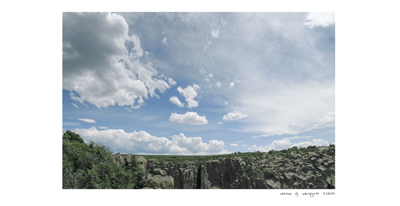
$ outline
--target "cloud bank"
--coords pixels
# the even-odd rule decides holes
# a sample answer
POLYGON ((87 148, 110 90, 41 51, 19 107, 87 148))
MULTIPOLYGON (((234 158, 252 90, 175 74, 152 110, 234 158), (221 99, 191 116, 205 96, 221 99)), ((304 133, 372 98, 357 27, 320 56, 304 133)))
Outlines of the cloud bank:
POLYGON ((311 145, 318 146, 328 146, 329 144, 330 143, 325 140, 321 139, 314 139, 311 141, 307 141, 293 144, 288 138, 285 138, 285 139, 273 141, 270 145, 263 147, 259 147, 255 145, 250 146, 252 147, 246 147, 252 152, 258 151, 263 152, 267 152, 270 150, 278 150, 287 149, 296 146, 299 148, 302 147, 307 147, 311 145))
POLYGON ((217 154, 228 153, 224 148, 224 142, 217 140, 211 140, 207 143, 203 142, 201 137, 186 137, 182 132, 178 135, 173 135, 171 140, 164 137, 159 137, 153 136, 146 132, 142 131, 137 132, 135 131, 128 133, 121 129, 117 129, 97 130, 95 126, 88 129, 75 129, 74 132, 80 135, 85 142, 93 141, 102 143, 110 147, 113 152, 119 152, 128 154, 132 153, 163 154, 178 154, 182 155, 201 154, 217 154))

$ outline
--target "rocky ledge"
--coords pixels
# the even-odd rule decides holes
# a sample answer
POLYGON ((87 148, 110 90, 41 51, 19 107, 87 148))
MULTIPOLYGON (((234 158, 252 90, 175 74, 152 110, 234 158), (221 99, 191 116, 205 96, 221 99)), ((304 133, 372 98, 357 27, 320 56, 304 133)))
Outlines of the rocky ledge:
MULTIPOLYGON (((202 161, 166 162, 160 162, 155 159, 146 160, 144 157, 138 156, 134 157, 141 163, 148 184, 146 188, 179 189, 335 189, 335 150, 334 146, 328 146, 315 148, 314 152, 302 152, 301 149, 291 149, 279 154, 275 152, 261 153, 256 157, 244 157, 222 158, 215 160, 202 161)), ((125 162, 126 163, 131 162, 128 156, 124 157, 119 154, 115 155, 116 164, 125 162)))

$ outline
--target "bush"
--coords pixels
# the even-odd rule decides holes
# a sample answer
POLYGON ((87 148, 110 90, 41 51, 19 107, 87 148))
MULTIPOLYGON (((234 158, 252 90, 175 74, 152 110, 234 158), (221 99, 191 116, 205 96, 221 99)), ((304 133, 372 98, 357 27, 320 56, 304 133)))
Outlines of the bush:
POLYGON ((143 172, 139 166, 139 164, 133 157, 130 165, 117 166, 113 160, 113 152, 106 146, 102 144, 90 141, 89 145, 85 144, 78 134, 68 131, 63 136, 63 189, 127 189, 140 188, 144 186, 145 182, 143 179, 143 172))
POLYGON ((84 143, 83 139, 79 137, 81 136, 80 135, 75 133, 68 130, 63 134, 63 140, 65 140, 69 142, 73 142, 84 143))

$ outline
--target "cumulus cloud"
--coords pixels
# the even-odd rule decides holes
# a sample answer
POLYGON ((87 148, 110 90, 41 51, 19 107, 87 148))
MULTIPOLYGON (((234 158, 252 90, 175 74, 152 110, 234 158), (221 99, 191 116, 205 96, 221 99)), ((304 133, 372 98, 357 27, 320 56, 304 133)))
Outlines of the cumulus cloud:
POLYGON ((297 146, 298 148, 303 147, 307 147, 311 145, 316 146, 328 146, 329 144, 330 143, 325 140, 321 139, 314 139, 311 141, 307 141, 293 144, 288 138, 285 138, 285 139, 273 141, 270 145, 263 147, 253 145, 247 148, 252 152, 257 151, 266 152, 270 150, 279 150, 288 149, 292 147, 297 146))
POLYGON ((208 120, 207 122, 206 116, 200 116, 195 112, 188 112, 184 114, 171 113, 171 117, 170 115, 169 121, 177 123, 181 123, 195 125, 201 125, 208 124, 208 120))
POLYGON ((203 142, 201 137, 187 137, 182 133, 172 136, 172 141, 164 137, 159 137, 153 136, 144 131, 135 131, 128 133, 122 129, 114 130, 116 129, 98 130, 94 127, 89 128, 91 129, 75 129, 74 132, 80 135, 85 142, 93 141, 102 143, 110 147, 113 152, 130 153, 164 154, 177 154, 181 155, 200 154, 219 154, 228 153, 224 148, 224 142, 217 140, 211 140, 207 143, 203 142))
POLYGON ((174 97, 171 97, 169 101, 174 104, 178 105, 180 107, 184 107, 184 103, 181 103, 177 96, 172 96, 174 97))
POLYGON ((176 84, 177 82, 172 79, 173 78, 168 78, 168 84, 172 86, 176 84))
POLYGON ((162 41, 165 46, 169 46, 167 44, 167 38, 165 37, 162 41))
POLYGON ((180 135, 175 135, 171 136, 173 140, 173 142, 177 144, 179 146, 185 148, 190 151, 190 152, 199 154, 204 153, 202 154, 213 153, 227 153, 227 151, 222 147, 224 147, 224 143, 223 141, 213 140, 209 140, 209 144, 203 143, 203 142, 201 137, 187 137, 182 133, 178 134, 180 135))
POLYGON ((237 144, 230 143, 229 145, 235 147, 237 147, 239 145, 237 144))
POLYGON ((193 98, 197 97, 197 92, 195 91, 200 89, 199 85, 193 84, 193 86, 188 86, 184 89, 183 89, 180 87, 177 88, 178 92, 182 94, 185 98, 185 99, 188 104, 188 106, 186 107, 191 108, 196 107, 198 106, 198 102, 193 98))
POLYGON ((335 24, 335 13, 327 13, 329 12, 324 13, 314 12, 309 12, 305 19, 304 26, 305 24, 308 28, 312 29, 315 27, 321 26, 323 27, 327 27, 332 25, 335 24))
POLYGON ((221 82, 217 82, 216 84, 219 89, 221 86, 221 82))
POLYGON ((246 114, 242 114, 244 113, 239 111, 233 111, 235 112, 230 112, 226 115, 224 115, 222 119, 223 121, 227 121, 227 122, 236 120, 245 118, 246 117, 248 116, 246 114))
POLYGON ((234 87, 235 83, 241 82, 238 80, 234 79, 234 81, 232 82, 230 82, 229 87, 230 89, 234 87))
POLYGON ((74 103, 72 103, 73 106, 77 108, 80 108, 74 103))
POLYGON ((96 123, 96 121, 92 119, 81 119, 81 118, 78 120, 83 121, 89 123, 96 123))
POLYGON ((156 90, 162 93, 170 87, 166 81, 156 78, 158 73, 153 67, 151 62, 143 64, 140 60, 144 53, 140 43, 139 37, 135 35, 128 35, 129 27, 124 18, 118 14, 104 13, 79 13, 67 12, 63 14, 63 89, 70 91, 70 95, 72 99, 81 103, 87 102, 93 104, 100 109, 117 104, 121 106, 129 105, 133 108, 139 108, 141 104, 134 106, 137 101, 143 98, 154 97, 158 97, 156 90), (127 45, 131 45, 129 51, 127 45))
POLYGON ((328 146, 329 144, 330 143, 322 139, 314 139, 311 141, 302 142, 298 143, 292 145, 295 146, 299 147, 297 148, 303 147, 307 147, 311 145, 318 146, 328 146))
POLYGON ((101 129, 110 129, 107 127, 98 127, 101 129))

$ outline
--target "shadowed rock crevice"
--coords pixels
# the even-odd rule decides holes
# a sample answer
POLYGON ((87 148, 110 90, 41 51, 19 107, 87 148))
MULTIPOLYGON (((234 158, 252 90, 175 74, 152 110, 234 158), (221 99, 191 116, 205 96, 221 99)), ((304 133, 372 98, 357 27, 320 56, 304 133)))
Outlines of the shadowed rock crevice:
POLYGON ((197 189, 201 189, 201 164, 200 164, 198 169, 197 176, 197 189))

